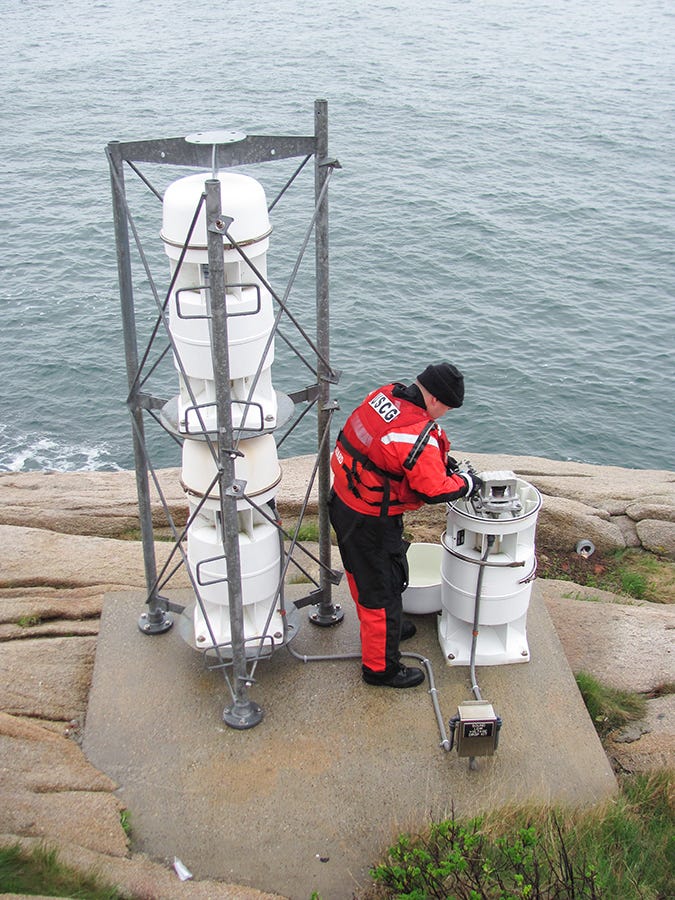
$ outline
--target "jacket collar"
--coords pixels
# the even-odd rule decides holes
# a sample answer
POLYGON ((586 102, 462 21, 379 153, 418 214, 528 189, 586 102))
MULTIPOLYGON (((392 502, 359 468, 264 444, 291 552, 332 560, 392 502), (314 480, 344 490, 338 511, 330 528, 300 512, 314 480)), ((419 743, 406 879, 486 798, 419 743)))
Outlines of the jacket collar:
POLYGON ((426 405, 422 394, 419 388, 415 383, 407 386, 401 383, 395 383, 391 394, 397 398, 406 400, 423 409, 426 409, 426 405))

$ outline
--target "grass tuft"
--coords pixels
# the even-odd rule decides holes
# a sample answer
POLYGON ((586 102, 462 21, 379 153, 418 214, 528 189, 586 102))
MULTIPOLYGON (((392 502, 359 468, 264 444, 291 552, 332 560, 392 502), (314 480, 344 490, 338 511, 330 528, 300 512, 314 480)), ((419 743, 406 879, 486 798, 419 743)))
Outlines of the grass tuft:
POLYGON ((315 543, 319 541, 319 525, 318 520, 305 518, 298 524, 290 528, 290 533, 299 543, 315 543))
POLYGON ((649 699, 666 696, 675 693, 675 682, 661 682, 649 691, 646 695, 649 699))
POLYGON ((131 836, 132 832, 131 818, 130 810, 123 808, 120 812, 120 823, 123 830, 128 840, 131 836))
POLYGON ((24 850, 19 843, 0 847, 0 894, 38 895, 53 897, 84 898, 88 900, 122 900, 123 896, 115 887, 106 884, 94 874, 84 874, 61 863, 56 850, 43 845, 39 845, 29 850, 24 850))
POLYGON ((578 686, 595 727, 601 737, 606 735, 614 729, 645 717, 647 699, 645 695, 621 690, 604 685, 591 675, 580 671, 575 677, 578 686))

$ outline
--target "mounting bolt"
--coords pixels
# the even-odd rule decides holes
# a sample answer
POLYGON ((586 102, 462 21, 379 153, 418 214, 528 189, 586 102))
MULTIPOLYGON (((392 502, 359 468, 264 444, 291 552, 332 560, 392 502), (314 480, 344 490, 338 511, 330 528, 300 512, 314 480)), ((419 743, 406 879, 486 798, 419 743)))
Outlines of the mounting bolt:
POLYGON ((161 634, 169 630, 173 624, 173 618, 164 610, 157 610, 151 615, 147 612, 143 612, 139 617, 137 625, 141 632, 147 634, 161 634))

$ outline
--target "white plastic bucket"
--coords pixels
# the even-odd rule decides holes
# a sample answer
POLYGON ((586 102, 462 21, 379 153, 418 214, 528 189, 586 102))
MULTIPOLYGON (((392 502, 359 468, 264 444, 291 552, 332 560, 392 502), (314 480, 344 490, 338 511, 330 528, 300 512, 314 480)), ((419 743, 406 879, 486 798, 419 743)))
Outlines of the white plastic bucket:
POLYGON ((408 549, 407 555, 409 570, 409 584, 402 596, 404 612, 411 614, 420 614, 435 613, 441 610, 442 605, 441 590, 441 566, 443 549, 440 544, 428 543, 412 543, 408 549))

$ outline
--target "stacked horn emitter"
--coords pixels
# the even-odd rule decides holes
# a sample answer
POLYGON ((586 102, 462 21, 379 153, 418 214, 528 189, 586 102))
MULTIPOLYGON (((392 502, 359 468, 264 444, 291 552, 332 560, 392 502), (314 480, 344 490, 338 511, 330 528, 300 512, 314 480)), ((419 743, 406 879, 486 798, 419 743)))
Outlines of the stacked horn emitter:
POLYGON ((217 378, 228 377, 236 482, 244 488, 236 502, 244 643, 258 653, 262 642, 270 648, 284 640, 278 589, 282 549, 275 521, 275 498, 282 475, 272 432, 277 425, 278 403, 270 372, 274 357, 274 319, 272 297, 267 286, 267 253, 271 229, 264 189, 255 178, 234 172, 218 173, 224 222, 223 246, 228 370, 225 374, 214 362, 214 329, 208 252, 207 217, 203 200, 208 173, 194 174, 172 182, 164 193, 162 239, 171 264, 172 282, 168 318, 180 391, 176 401, 176 427, 183 442, 181 482, 188 500, 187 561, 196 596, 194 605, 188 606, 179 630, 196 649, 226 651, 232 641, 229 586, 219 474, 218 433, 220 428, 217 378))
POLYGON ((509 471, 480 472, 482 484, 479 494, 471 498, 464 497, 447 504, 447 527, 441 538, 443 553, 441 568, 441 596, 442 612, 438 624, 439 641, 449 665, 468 665, 473 661, 480 666, 529 662, 530 656, 526 627, 532 585, 536 572, 535 538, 537 517, 543 500, 535 487, 509 471))

